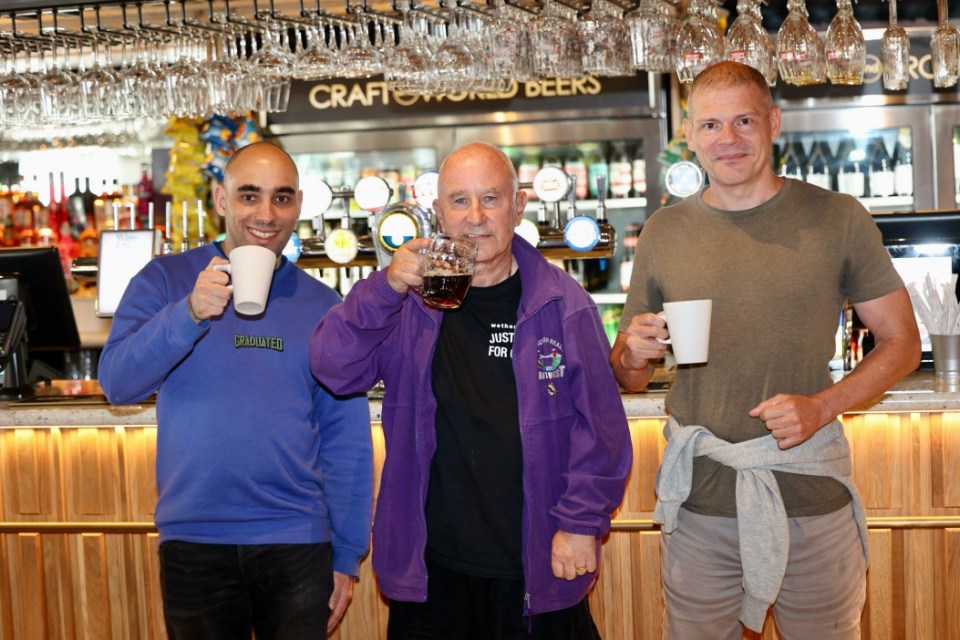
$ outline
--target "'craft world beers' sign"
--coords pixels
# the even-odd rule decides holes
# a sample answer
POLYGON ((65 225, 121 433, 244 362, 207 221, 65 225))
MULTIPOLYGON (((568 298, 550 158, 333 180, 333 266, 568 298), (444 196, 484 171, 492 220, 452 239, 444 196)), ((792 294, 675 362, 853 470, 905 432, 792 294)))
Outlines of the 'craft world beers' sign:
POLYGON ((390 91, 383 79, 353 80, 341 79, 314 83, 295 81, 292 86, 289 106, 287 112, 269 114, 270 124, 286 124, 311 122, 321 118, 325 120, 385 119, 501 111, 517 112, 551 110, 611 108, 629 108, 637 111, 648 110, 648 90, 646 73, 638 76, 607 78, 547 79, 535 82, 511 82, 503 92, 470 92, 425 96, 390 91))

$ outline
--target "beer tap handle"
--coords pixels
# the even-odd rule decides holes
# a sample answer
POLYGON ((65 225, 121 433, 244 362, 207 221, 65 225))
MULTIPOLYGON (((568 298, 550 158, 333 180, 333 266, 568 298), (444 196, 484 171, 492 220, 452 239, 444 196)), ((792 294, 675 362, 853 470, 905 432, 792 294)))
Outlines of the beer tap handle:
POLYGON ((568 198, 567 219, 568 221, 577 216, 576 199, 576 182, 577 178, 576 175, 570 175, 569 178, 570 184, 568 194, 568 198))
POLYGON ((188 226, 188 203, 185 201, 182 202, 182 238, 180 246, 180 253, 184 252, 189 249, 188 226))
POLYGON ((171 215, 172 203, 168 200, 165 204, 165 215, 164 240, 161 249, 161 255, 169 255, 173 253, 173 248, 171 240, 171 215))
POLYGON ((599 174, 597 177, 597 194, 596 217, 598 224, 605 223, 607 222, 605 199, 606 195, 606 174, 599 174))
POLYGON ((198 232, 197 247, 202 246, 206 244, 205 229, 205 211, 202 200, 198 199, 197 202, 197 210, 198 232))

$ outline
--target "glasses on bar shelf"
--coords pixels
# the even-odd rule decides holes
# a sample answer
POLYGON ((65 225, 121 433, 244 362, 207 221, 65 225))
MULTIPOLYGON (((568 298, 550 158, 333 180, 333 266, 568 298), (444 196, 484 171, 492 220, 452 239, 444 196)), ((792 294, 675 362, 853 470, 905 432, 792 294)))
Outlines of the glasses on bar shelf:
POLYGON ((831 83, 846 85, 862 85, 866 58, 866 46, 861 28, 853 14, 851 0, 837 0, 838 11, 828 27, 826 43, 826 59, 827 75, 831 83))
POLYGON ((724 46, 724 58, 754 67, 762 73, 771 87, 777 84, 776 50, 768 33, 763 27, 759 0, 738 0, 737 7, 738 16, 731 25, 725 37, 724 46))
POLYGON ((826 78, 825 51, 823 42, 808 21, 808 15, 804 0, 788 0, 788 15, 781 26, 776 41, 777 59, 780 76, 787 84, 802 86, 824 83, 826 78))
POLYGON ((931 38, 931 58, 935 87, 946 88, 956 85, 960 74, 960 62, 957 57, 960 52, 960 30, 949 22, 947 4, 946 0, 938 0, 938 26, 931 38))
POLYGON ((533 21, 534 65, 537 75, 543 78, 557 77, 562 78, 575 78, 583 75, 580 41, 576 23, 577 17, 576 10, 554 0, 545 0, 541 14, 533 21))
POLYGON ((909 58, 910 42, 909 37, 905 30, 897 24, 897 0, 889 0, 889 26, 884 32, 881 39, 881 61, 883 69, 883 85, 885 89, 894 91, 907 89, 909 79, 909 58))
POLYGON ((631 62, 634 69, 644 71, 659 73, 671 73, 677 68, 677 38, 681 23, 673 14, 672 7, 664 0, 640 0, 638 7, 626 15, 626 20, 631 38, 631 62))
POLYGON ((717 24, 715 0, 693 0, 688 10, 687 20, 682 23, 677 40, 677 74, 681 83, 689 84, 706 67, 723 59, 724 53, 724 39, 717 24))
POLYGON ((607 0, 593 0, 590 10, 580 19, 577 25, 582 54, 582 73, 598 76, 618 76, 631 75, 633 71, 628 57, 623 54, 630 47, 630 33, 622 17, 622 9, 607 0))

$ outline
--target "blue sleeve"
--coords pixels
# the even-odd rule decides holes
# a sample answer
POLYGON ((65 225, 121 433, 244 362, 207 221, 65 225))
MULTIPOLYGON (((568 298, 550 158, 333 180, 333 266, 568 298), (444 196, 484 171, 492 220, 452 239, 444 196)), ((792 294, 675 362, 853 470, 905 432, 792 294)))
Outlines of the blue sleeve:
POLYGON ((187 296, 169 301, 167 293, 148 266, 130 281, 113 318, 109 337, 102 351, 99 363, 99 383, 111 404, 128 404, 143 400, 156 391, 169 372, 188 355, 198 340, 208 331, 209 322, 195 323, 189 315, 187 296))
POLYGON ((368 550, 371 532, 373 497, 373 462, 371 429, 367 396, 336 397, 320 387, 315 400, 317 408, 316 416, 321 432, 320 465, 323 475, 323 492, 326 500, 331 524, 334 571, 353 576, 358 576, 360 560, 368 550))

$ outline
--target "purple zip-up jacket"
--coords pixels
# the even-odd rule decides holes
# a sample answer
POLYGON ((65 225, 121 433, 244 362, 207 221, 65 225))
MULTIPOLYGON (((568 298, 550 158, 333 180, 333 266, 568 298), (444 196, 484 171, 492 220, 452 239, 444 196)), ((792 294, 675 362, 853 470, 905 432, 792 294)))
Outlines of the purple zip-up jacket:
MULTIPOLYGON (((525 582, 525 611, 533 615, 579 604, 593 586, 597 575, 585 575, 570 581, 553 577, 551 566, 551 542, 556 530, 602 537, 610 530, 610 516, 621 502, 632 459, 630 436, 618 386, 609 365, 609 344, 593 300, 569 275, 549 263, 523 239, 515 238, 511 249, 519 266, 522 290, 513 346, 513 366, 518 390, 523 467, 522 559, 525 582)), ((311 366, 315 375, 336 394, 366 391, 382 378, 386 387, 381 411, 386 453, 373 528, 373 564, 381 592, 391 600, 425 602, 427 593, 425 504, 432 456, 436 448, 435 425, 436 400, 432 392, 431 365, 443 313, 425 306, 418 295, 395 293, 382 270, 355 284, 343 303, 330 310, 319 323, 311 343, 311 366)))

